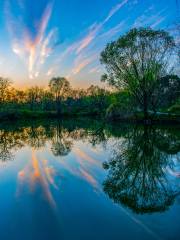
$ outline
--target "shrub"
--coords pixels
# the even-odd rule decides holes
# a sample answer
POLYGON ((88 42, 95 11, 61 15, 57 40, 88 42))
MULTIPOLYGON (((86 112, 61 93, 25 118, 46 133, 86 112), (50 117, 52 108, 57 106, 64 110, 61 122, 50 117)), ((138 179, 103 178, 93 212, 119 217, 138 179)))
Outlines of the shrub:
POLYGON ((127 106, 125 103, 114 103, 110 105, 106 111, 106 118, 109 119, 122 119, 132 116, 131 108, 130 108, 128 104, 127 106))

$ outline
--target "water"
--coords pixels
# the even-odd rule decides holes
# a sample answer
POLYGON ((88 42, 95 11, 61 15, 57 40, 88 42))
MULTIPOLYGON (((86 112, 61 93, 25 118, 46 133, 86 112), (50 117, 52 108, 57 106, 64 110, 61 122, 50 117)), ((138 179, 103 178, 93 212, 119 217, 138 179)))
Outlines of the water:
POLYGON ((105 124, 98 121, 87 120, 65 121, 61 122, 48 120, 44 122, 33 122, 17 124, 0 125, 0 240, 14 239, 39 240, 60 239, 64 240, 99 239, 107 240, 130 239, 179 239, 180 228, 180 129, 176 126, 151 127, 120 124, 105 124))

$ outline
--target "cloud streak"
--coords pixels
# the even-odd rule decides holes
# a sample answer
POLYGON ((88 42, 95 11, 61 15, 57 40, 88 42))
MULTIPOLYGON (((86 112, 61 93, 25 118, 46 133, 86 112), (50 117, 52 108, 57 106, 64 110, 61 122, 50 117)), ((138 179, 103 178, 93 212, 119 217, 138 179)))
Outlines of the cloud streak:
POLYGON ((107 24, 110 19, 126 4, 128 3, 128 0, 123 0, 125 1, 122 1, 111 9, 103 21, 99 23, 95 22, 89 27, 87 31, 88 32, 86 35, 69 46, 67 48, 60 56, 59 61, 60 62, 66 58, 72 56, 74 64, 72 66, 72 71, 71 69, 69 74, 68 72, 68 77, 71 77, 79 73, 84 69, 94 62, 98 60, 99 53, 102 49, 104 45, 100 43, 105 40, 107 41, 108 37, 111 38, 121 30, 124 23, 124 21, 120 22, 119 24, 112 28, 107 32, 103 34, 101 34, 102 31, 105 24, 107 24), (101 45, 101 47, 97 49, 96 47, 96 53, 92 50, 94 44, 97 45, 101 45))
POLYGON ((160 24, 160 23, 166 19, 166 16, 162 16, 162 14, 167 10, 165 9, 164 9, 156 13, 154 13, 154 7, 152 6, 150 7, 141 15, 136 19, 133 25, 133 27, 142 27, 142 26, 144 27, 149 26, 153 28, 154 28, 160 24))
POLYGON ((98 24, 94 23, 90 28, 89 33, 81 40, 80 45, 77 50, 76 53, 79 53, 91 43, 95 38, 102 28, 114 15, 116 13, 129 1, 127 0, 123 0, 125 1, 120 1, 122 2, 116 5, 116 6, 112 8, 110 12, 109 12, 107 16, 104 20, 104 21, 98 24))
POLYGON ((5 12, 7 21, 8 29, 12 39, 12 50, 24 63, 27 68, 28 74, 31 79, 38 77, 40 70, 42 66, 53 50, 54 45, 55 37, 57 33, 57 29, 53 29, 47 34, 46 34, 49 21, 52 13, 53 5, 50 1, 45 7, 40 20, 38 23, 34 24, 36 27, 36 32, 35 36, 32 36, 32 29, 28 28, 25 23, 21 21, 17 21, 16 16, 12 16, 11 9, 12 7, 9 2, 7 2, 5 12), (18 35, 15 29, 22 29, 18 35))
POLYGON ((112 9, 109 13, 105 20, 104 21, 105 24, 108 20, 109 21, 110 18, 118 11, 129 1, 127 0, 125 0, 123 1, 122 2, 118 4, 114 7, 112 9))

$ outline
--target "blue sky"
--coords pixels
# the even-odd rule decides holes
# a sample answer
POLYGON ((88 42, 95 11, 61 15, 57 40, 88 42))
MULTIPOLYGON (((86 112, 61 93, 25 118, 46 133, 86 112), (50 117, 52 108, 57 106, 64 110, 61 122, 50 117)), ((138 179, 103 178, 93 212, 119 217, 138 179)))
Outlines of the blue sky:
POLYGON ((172 27, 178 19, 178 9, 180 6, 179 0, 82 0, 0 0, 0 7, 1 12, 0 17, 0 75, 12 79, 15 85, 19 87, 25 87, 34 85, 47 86, 49 79, 54 76, 66 76, 74 87, 86 87, 92 84, 100 84, 100 77, 104 70, 99 61, 99 57, 100 53, 108 42, 113 41, 133 27, 149 26, 155 29, 161 28, 170 31, 173 35, 172 27))

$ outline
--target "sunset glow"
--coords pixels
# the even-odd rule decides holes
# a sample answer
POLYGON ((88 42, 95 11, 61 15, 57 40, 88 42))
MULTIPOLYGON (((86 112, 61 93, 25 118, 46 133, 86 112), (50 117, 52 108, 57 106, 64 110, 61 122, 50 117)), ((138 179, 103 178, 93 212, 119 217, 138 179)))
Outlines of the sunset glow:
POLYGON ((1 29, 0 48, 0 75, 9 78, 13 81, 15 86, 25 88, 34 85, 46 87, 50 78, 54 76, 62 76, 67 77, 73 87, 86 87, 92 84, 100 84, 100 78, 104 70, 99 61, 99 57, 100 53, 108 42, 113 41, 133 27, 149 26, 155 29, 164 29, 171 32, 178 14, 177 10, 176 1, 167 1, 169 0, 157 1, 124 0, 98 1, 72 1, 44 0, 42 1, 4 0, 0 2, 1 15, 0 22, 1 29))

